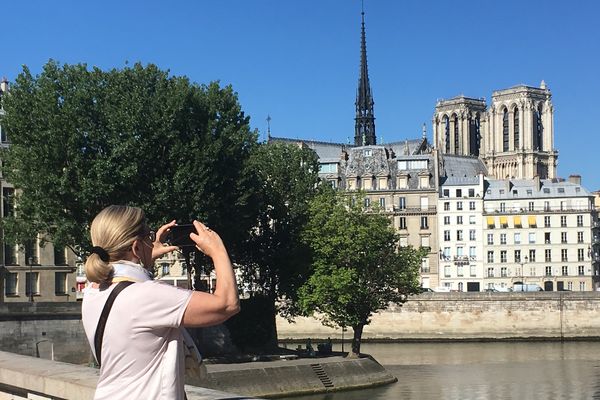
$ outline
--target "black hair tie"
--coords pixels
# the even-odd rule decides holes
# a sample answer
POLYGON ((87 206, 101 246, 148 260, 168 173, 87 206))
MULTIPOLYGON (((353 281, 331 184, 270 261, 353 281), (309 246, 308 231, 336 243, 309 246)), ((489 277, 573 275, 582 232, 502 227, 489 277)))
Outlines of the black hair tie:
POLYGON ((101 247, 99 246, 93 246, 91 250, 91 254, 97 254, 100 258, 101 260, 105 262, 109 262, 109 255, 107 251, 101 247))

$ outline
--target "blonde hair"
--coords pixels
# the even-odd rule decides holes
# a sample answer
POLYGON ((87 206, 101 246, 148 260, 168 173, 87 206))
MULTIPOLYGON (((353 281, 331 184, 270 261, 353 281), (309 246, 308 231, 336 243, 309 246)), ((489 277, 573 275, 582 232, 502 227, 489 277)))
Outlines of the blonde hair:
POLYGON ((99 255, 95 253, 90 254, 87 259, 85 265, 85 271, 88 281, 100 283, 109 281, 112 277, 113 272, 113 268, 110 262, 120 260, 125 258, 133 243, 147 228, 144 212, 140 208, 120 205, 112 205, 102 210, 94 219, 90 229, 92 245, 101 247, 109 254, 109 261, 103 261, 99 255))

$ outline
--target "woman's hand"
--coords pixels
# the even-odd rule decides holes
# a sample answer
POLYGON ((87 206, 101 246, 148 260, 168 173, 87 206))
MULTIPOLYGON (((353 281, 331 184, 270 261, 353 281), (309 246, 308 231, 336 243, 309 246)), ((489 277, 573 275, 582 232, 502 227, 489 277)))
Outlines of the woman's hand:
POLYGON ((166 239, 166 236, 170 229, 172 227, 176 225, 176 221, 174 220, 160 227, 156 233, 156 239, 153 243, 152 256, 153 261, 168 253, 179 249, 177 246, 169 246, 164 244, 163 239, 166 239))
POLYGON ((205 254, 213 259, 219 255, 227 255, 225 247, 219 235, 203 224, 198 221, 194 221, 193 223, 196 229, 197 233, 190 233, 190 237, 195 243, 197 248, 205 254))

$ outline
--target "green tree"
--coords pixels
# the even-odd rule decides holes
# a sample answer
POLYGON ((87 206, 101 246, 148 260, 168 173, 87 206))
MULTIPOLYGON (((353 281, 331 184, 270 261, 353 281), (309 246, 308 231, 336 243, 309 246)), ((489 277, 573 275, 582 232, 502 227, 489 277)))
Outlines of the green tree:
POLYGON ((136 205, 145 209, 151 224, 157 225, 174 218, 182 223, 199 217, 220 232, 226 243, 234 245, 243 241, 255 220, 256 210, 253 189, 257 179, 246 166, 256 144, 256 133, 249 129, 249 118, 245 116, 231 87, 220 87, 218 83, 203 85, 192 84, 186 77, 174 77, 152 65, 139 65, 106 71, 81 65, 62 65, 50 60, 36 77, 25 66, 3 101, 6 114, 2 124, 9 131, 10 147, 1 154, 4 175, 18 190, 15 216, 2 221, 6 237, 21 243, 39 233, 52 242, 70 246, 79 253, 89 246, 89 223, 100 210, 110 204, 136 205))
POLYGON ((277 312, 287 317, 297 313, 297 293, 299 288, 306 280, 310 265, 309 249, 307 245, 301 241, 301 234, 308 221, 308 203, 315 194, 318 181, 318 160, 316 154, 310 149, 291 144, 275 143, 265 144, 258 146, 251 159, 251 165, 260 182, 257 220, 245 245, 245 258, 240 264, 245 290, 260 303, 267 301, 270 306, 262 311, 273 310, 270 320, 271 326, 261 330, 273 332, 265 342, 271 345, 276 345, 276 335, 275 316, 277 312))
POLYGON ((349 327, 353 328, 352 354, 359 355, 363 327, 368 324, 373 313, 386 308, 391 302, 401 304, 406 301, 408 295, 419 292, 418 272, 424 252, 408 247, 397 248, 398 237, 390 223, 390 219, 376 210, 366 210, 363 206, 364 202, 361 194, 356 195, 336 192, 330 188, 324 187, 310 204, 310 220, 303 237, 312 250, 314 272, 299 293, 301 309, 308 315, 315 313, 327 326, 349 327))

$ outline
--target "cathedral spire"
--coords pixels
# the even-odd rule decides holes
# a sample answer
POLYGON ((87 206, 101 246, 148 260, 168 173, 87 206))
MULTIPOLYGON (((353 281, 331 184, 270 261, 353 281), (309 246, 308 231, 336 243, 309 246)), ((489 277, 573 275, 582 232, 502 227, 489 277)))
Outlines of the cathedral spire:
POLYGON ((356 100, 355 135, 355 146, 376 145, 375 124, 375 119, 373 109, 374 102, 372 96, 368 74, 366 48, 366 41, 364 17, 364 11, 361 11, 361 18, 362 22, 361 27, 361 50, 360 73, 356 100))

